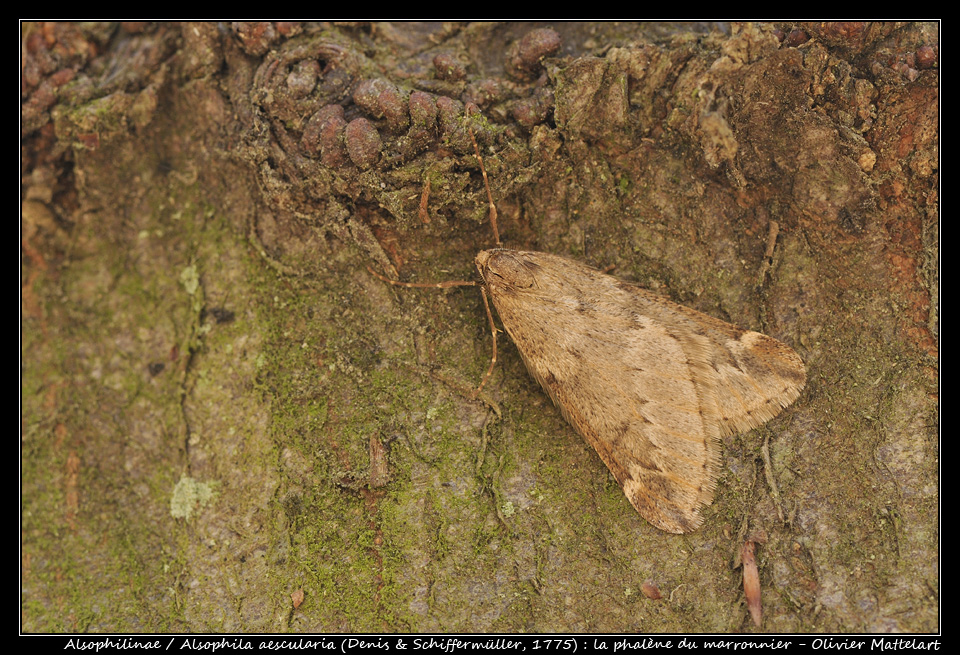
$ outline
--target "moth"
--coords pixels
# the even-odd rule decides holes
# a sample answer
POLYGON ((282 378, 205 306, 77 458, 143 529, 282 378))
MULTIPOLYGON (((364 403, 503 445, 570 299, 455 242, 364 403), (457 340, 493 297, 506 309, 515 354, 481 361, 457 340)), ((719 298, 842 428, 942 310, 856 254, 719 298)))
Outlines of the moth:
MULTIPOLYGON (((753 429, 776 416, 799 396, 807 378, 802 360, 790 347, 768 336, 739 327, 675 303, 642 288, 575 261, 547 253, 497 248, 479 252, 474 262, 483 282, 458 281, 433 284, 400 283, 370 271, 385 282, 407 287, 480 286, 493 337, 493 358, 478 391, 490 376, 496 361, 496 329, 486 301, 488 295, 527 367, 576 431, 597 451, 635 509, 655 527, 671 533, 688 533, 703 523, 702 509, 711 503, 720 471, 720 438, 753 429)), ((497 244, 496 209, 487 184, 491 224, 497 244)), ((478 151, 477 155, 486 185, 486 172, 478 151)))
POLYGON ((653 525, 672 534, 694 531, 704 520, 700 510, 712 502, 720 468, 720 438, 752 429, 773 418, 798 397, 807 379, 802 361, 790 347, 766 335, 749 331, 683 306, 575 261, 547 253, 496 249, 479 252, 475 263, 495 309, 529 370, 558 407, 565 418, 597 452, 638 512, 653 525))

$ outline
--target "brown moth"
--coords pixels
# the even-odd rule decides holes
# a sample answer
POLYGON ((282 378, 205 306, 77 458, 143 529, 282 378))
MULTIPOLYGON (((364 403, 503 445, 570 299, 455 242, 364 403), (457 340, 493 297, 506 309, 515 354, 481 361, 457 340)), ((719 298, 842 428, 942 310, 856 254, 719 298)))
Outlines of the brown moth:
POLYGON ((738 327, 667 300, 651 292, 574 261, 546 253, 496 249, 479 252, 475 263, 499 316, 529 370, 553 400, 569 423, 593 446, 639 513, 656 527, 675 534, 692 531, 702 523, 701 509, 711 502, 719 473, 720 437, 743 432, 767 422, 797 398, 805 383, 804 363, 792 349, 773 338, 738 327))
MULTIPOLYGON (((497 248, 478 253, 475 262, 483 282, 455 281, 434 284, 400 283, 368 269, 381 280, 404 287, 480 286, 486 306, 488 293, 502 322, 530 371, 574 428, 595 449, 640 515, 658 528, 673 533, 691 532, 703 522, 702 509, 712 501, 720 469, 720 437, 746 432, 775 417, 798 397, 807 380, 802 360, 790 347, 768 336, 741 328, 672 302, 642 288, 575 261, 545 253, 497 248)), ((490 203, 490 223, 498 246, 497 214, 481 158, 476 150, 490 203)), ((494 344, 491 365, 475 394, 481 390, 496 363, 496 330, 487 307, 494 344)))

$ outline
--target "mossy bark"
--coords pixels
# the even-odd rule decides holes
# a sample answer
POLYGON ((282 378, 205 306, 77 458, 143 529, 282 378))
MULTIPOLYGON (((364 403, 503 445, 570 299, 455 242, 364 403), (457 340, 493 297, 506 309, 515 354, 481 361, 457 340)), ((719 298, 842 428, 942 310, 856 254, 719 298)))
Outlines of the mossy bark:
POLYGON ((737 25, 706 33, 656 33, 646 24, 559 24, 560 50, 541 33, 517 46, 531 25, 29 25, 24 32, 21 393, 22 626, 24 631, 524 631, 685 632, 754 630, 743 601, 738 556, 745 537, 757 537, 765 631, 938 631, 938 77, 935 24, 819 24, 737 25), (772 335, 794 347, 807 364, 808 386, 796 404, 761 429, 726 440, 720 488, 703 527, 684 537, 658 532, 635 513, 595 453, 566 424, 503 339, 498 367, 478 401, 469 397, 490 362, 490 337, 481 299, 474 289, 398 290, 368 274, 367 265, 415 282, 471 278, 475 252, 491 246, 485 191, 468 136, 471 128, 481 143, 506 245, 575 257, 724 320, 772 335), (330 103, 379 131, 382 153, 363 151, 363 167, 333 157, 343 135, 313 147, 301 138, 312 114, 330 103), (437 123, 426 126, 352 103, 351 90, 370 77, 391 81, 378 102, 390 110, 417 88, 439 99, 437 123), (500 95, 474 110, 475 84, 500 95))

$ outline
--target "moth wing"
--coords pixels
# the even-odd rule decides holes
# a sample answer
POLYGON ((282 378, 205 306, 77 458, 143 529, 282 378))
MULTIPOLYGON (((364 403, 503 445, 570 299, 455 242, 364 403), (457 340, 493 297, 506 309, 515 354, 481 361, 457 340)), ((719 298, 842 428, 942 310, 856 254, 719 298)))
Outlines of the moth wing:
POLYGON ((711 502, 719 473, 720 436, 750 430, 773 417, 798 397, 806 379, 802 362, 792 349, 770 337, 745 330, 666 300, 650 292, 577 263, 542 253, 519 253, 539 256, 536 293, 520 294, 514 289, 490 289, 500 317, 533 376, 540 382, 566 418, 596 450, 639 513, 656 527, 675 534, 692 531, 703 522, 700 510, 711 502))

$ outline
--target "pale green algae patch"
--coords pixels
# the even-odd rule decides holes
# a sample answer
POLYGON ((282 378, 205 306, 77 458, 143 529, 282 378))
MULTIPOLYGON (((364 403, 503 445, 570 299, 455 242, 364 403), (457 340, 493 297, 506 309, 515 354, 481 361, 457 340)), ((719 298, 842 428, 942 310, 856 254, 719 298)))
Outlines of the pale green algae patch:
POLYGON ((216 496, 217 482, 201 482, 183 474, 174 487, 170 502, 170 514, 175 518, 183 518, 189 520, 194 514, 207 506, 216 496))

